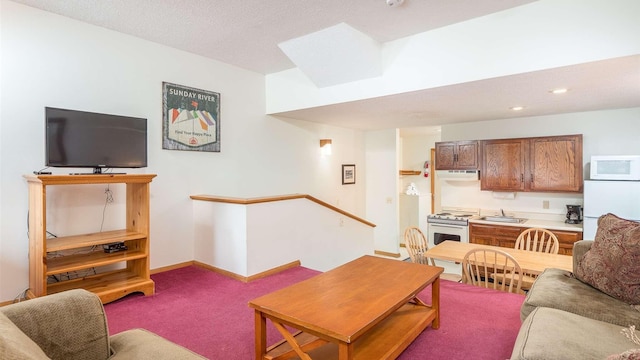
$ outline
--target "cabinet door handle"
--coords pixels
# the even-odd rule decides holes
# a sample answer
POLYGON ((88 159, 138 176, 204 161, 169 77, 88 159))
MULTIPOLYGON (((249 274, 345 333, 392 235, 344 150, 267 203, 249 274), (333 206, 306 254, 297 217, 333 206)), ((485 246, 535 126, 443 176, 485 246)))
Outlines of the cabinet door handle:
POLYGON ((524 182, 524 176, 521 172, 521 182, 524 182))
POLYGON ((530 174, 530 182, 533 183, 534 181, 534 179, 533 174, 530 174))

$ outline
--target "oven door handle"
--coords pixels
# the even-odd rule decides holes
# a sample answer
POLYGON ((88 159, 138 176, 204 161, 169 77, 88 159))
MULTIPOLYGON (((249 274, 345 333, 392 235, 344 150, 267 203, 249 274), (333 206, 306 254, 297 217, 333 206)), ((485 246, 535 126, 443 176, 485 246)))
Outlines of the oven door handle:
POLYGON ((463 229, 468 226, 460 225, 453 225, 445 224, 433 223, 429 223, 433 226, 436 226, 452 228, 459 229, 463 229))

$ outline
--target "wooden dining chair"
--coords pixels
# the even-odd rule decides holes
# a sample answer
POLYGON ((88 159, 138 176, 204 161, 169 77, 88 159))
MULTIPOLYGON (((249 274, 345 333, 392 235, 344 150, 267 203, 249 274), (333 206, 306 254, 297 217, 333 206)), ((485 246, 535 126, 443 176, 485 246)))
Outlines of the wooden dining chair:
MULTIPOLYGON (((539 228, 530 228, 521 232, 516 240, 514 248, 521 250, 546 253, 557 254, 559 250, 559 242, 555 234, 547 229, 539 228)), ((528 291, 531 287, 537 276, 532 274, 523 274, 522 279, 522 286, 523 290, 528 291)))
MULTIPOLYGON (((428 249, 428 245, 427 240, 423 232, 417 227, 408 227, 404 233, 404 242, 411 261, 417 263, 433 266, 436 266, 434 259, 429 258, 425 255, 428 249)), ((462 277, 460 275, 449 273, 441 273, 440 278, 456 282, 461 282, 462 277)))
POLYGON ((547 229, 539 228, 530 228, 521 232, 516 240, 515 247, 516 249, 539 252, 557 254, 559 249, 559 242, 555 234, 547 229))
POLYGON ((472 285, 507 292, 522 294, 524 293, 521 288, 521 268, 517 261, 510 255, 503 251, 495 249, 476 248, 471 250, 465 254, 462 264, 463 276, 463 282, 472 285))
POLYGON ((428 249, 428 244, 426 238, 423 233, 419 228, 415 227, 408 227, 404 233, 404 240, 407 251, 412 262, 417 263, 435 266, 435 261, 428 258, 424 255, 428 249))

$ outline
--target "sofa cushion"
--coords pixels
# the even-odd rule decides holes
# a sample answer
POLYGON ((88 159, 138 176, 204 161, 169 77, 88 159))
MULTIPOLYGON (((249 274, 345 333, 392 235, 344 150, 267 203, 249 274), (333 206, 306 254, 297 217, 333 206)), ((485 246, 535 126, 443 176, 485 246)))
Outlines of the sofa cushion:
POLYGON ((600 217, 594 243, 579 262, 575 274, 577 278, 612 296, 628 303, 636 305, 640 304, 640 223, 620 218, 612 214, 607 214, 600 217))
POLYGON ((540 307, 532 311, 523 323, 517 336, 511 358, 513 360, 560 360, 564 359, 599 360, 605 359, 610 355, 623 353, 622 352, 638 347, 620 332, 624 327, 583 317, 575 314, 556 309, 540 307))
POLYGON ((102 303, 99 297, 95 294, 83 289, 74 289, 54 294, 45 296, 13 304, 0 308, 0 312, 4 313, 16 326, 40 347, 45 354, 53 359, 76 360, 107 360, 110 355, 109 341, 107 324, 102 303))
POLYGON ((133 359, 152 359, 156 360, 163 359, 177 360, 198 359, 205 359, 205 358, 185 348, 144 329, 132 329, 111 336, 111 344, 113 355, 109 360, 116 360, 120 359, 124 360, 133 359))
POLYGON ((608 357, 607 358, 606 360, 636 360, 640 359, 640 349, 632 349, 619 354, 615 354, 608 357))
POLYGON ((4 314, 0 312, 0 359, 30 359, 37 360, 44 359, 48 360, 49 359, 36 343, 34 342, 26 335, 8 318, 4 314))
POLYGON ((570 272, 564 270, 549 268, 539 275, 526 297, 521 309, 521 317, 522 321, 537 307, 546 307, 559 309, 597 320, 604 321, 626 327, 633 325, 640 329, 640 312, 630 305, 622 301, 612 297, 575 278, 570 272))

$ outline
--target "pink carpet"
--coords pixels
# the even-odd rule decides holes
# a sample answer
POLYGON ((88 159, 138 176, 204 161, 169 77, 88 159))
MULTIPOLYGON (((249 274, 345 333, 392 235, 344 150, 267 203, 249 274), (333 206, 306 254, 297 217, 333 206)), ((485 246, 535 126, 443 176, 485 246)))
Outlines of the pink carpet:
MULTIPOLYGON (((105 306, 110 332, 114 334, 132 328, 145 328, 210 359, 254 359, 254 333, 253 310, 246 305, 251 299, 314 276, 319 272, 302 267, 296 267, 268 277, 248 283, 237 281, 211 271, 197 267, 188 267, 152 275, 156 285, 156 294, 150 297, 134 294, 105 306)), ((520 325, 519 312, 524 296, 499 292, 441 280, 441 325, 439 330, 428 328, 398 357, 403 360, 422 359, 459 359, 492 360, 509 358, 520 325)), ((268 322, 268 342, 271 343, 281 339, 268 322)), ((430 286, 419 297, 430 303, 430 286)))

